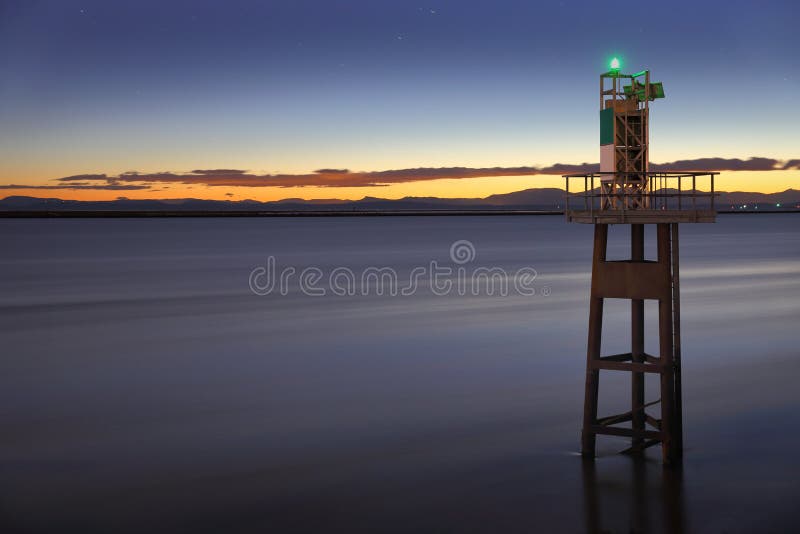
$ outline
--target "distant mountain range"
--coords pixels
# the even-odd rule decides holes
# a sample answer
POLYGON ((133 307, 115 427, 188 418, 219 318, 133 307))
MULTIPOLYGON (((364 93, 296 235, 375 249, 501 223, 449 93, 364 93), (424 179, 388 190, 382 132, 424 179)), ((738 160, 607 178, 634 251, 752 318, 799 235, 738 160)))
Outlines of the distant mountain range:
MULTIPOLYGON (((153 199, 137 200, 124 198, 108 201, 82 201, 20 196, 11 196, 0 200, 0 211, 209 211, 388 211, 411 210, 517 210, 560 211, 564 209, 564 191, 557 188, 535 188, 511 193, 493 195, 483 198, 406 197, 401 199, 387 199, 368 197, 358 200, 323 199, 307 200, 292 198, 276 201, 264 202, 252 200, 231 201, 192 199, 153 199)), ((800 190, 790 189, 779 193, 731 192, 717 192, 716 205, 718 210, 800 210, 800 190)))

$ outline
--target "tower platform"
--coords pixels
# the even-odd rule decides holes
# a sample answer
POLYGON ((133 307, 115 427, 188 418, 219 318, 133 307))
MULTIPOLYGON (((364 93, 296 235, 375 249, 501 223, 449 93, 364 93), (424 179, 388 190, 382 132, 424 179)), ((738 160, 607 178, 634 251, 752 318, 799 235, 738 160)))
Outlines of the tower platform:
POLYGON ((604 172, 564 175, 566 183, 566 217, 568 222, 591 224, 643 224, 712 223, 716 220, 714 197, 714 178, 717 172, 604 172))
POLYGON ((686 209, 682 210, 600 210, 596 211, 582 210, 567 210, 567 222, 590 224, 633 224, 684 223, 713 223, 716 219, 716 211, 710 210, 697 210, 686 209))

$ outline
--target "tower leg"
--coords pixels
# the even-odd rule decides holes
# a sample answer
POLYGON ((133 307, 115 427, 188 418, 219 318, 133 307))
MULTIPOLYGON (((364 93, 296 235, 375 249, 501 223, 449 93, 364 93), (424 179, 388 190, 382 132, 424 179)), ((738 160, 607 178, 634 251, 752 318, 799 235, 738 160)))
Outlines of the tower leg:
MULTIPOLYGON (((661 413, 662 450, 664 464, 672 464, 677 458, 677 449, 674 442, 675 432, 675 418, 676 414, 674 373, 672 295, 659 298, 659 355, 663 370, 661 374, 661 413)), ((657 226, 657 237, 658 259, 660 263, 671 263, 670 224, 660 223, 657 226)))
MULTIPOLYGON (((644 300, 638 299, 631 299, 631 346, 632 363, 644 363, 644 300)), ((631 372, 632 393, 631 400, 632 428, 636 431, 645 431, 644 394, 644 372, 631 372)), ((644 224, 633 224, 631 228, 631 261, 644 261, 644 224)), ((643 451, 644 438, 640 437, 633 437, 631 449, 632 452, 639 452, 643 451)))
POLYGON ((675 430, 674 443, 677 457, 682 457, 683 453, 682 397, 681 368, 680 312, 679 254, 679 243, 678 224, 674 222, 671 226, 672 234, 672 245, 671 249, 672 257, 673 318, 674 360, 675 404, 675 430))
POLYGON ((603 306, 603 298, 598 296, 598 291, 596 286, 598 265, 606 259, 608 227, 606 224, 596 224, 594 232, 594 243, 592 275, 592 285, 590 301, 589 331, 588 338, 584 411, 581 454, 585 457, 595 457, 596 433, 591 429, 597 420, 597 414, 599 383, 599 370, 592 365, 593 361, 600 359, 603 306))

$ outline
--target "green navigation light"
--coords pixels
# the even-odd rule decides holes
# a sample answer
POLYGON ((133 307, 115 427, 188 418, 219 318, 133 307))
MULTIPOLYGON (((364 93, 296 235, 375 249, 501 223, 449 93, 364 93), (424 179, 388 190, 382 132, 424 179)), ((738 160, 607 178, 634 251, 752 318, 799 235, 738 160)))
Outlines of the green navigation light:
POLYGON ((610 66, 611 70, 619 70, 620 68, 620 62, 618 58, 614 57, 610 62, 610 66))

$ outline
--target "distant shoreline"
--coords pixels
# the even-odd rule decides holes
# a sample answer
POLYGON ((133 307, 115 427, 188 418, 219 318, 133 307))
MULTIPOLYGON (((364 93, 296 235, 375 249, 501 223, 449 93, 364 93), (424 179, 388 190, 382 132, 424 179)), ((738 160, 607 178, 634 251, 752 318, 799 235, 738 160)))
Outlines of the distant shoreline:
MULTIPOLYGON (((66 210, 62 211, 34 210, 0 211, 0 218, 146 218, 201 217, 363 217, 386 216, 552 216, 564 216, 564 211, 483 209, 477 210, 449 210, 376 210, 348 211, 342 210, 276 211, 255 210, 251 211, 201 211, 191 210, 157 211, 66 210)), ((721 215, 736 214, 771 214, 800 213, 800 210, 731 210, 716 212, 721 215)))

